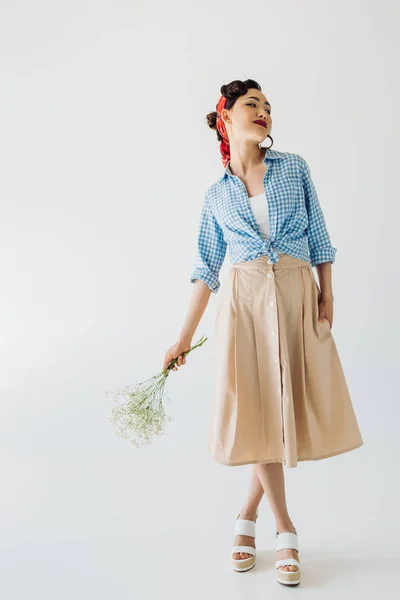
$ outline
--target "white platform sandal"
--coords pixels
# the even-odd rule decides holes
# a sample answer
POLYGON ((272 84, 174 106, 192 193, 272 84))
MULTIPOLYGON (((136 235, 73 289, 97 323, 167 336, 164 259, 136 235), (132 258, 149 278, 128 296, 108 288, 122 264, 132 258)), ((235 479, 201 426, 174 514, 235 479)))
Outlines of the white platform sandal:
MULTIPOLYGON (((256 549, 251 546, 236 545, 232 547, 232 551, 231 552, 233 569, 238 572, 247 571, 254 567, 256 560, 256 549), (233 554, 239 552, 244 552, 252 555, 253 556, 241 559, 234 559, 233 554)), ((235 525, 235 535, 244 535, 256 538, 255 537, 255 526, 258 516, 258 509, 257 512, 255 521, 243 519, 239 519, 240 513, 237 515, 235 525)))
MULTIPOLYGON (((287 585, 296 585, 300 583, 301 576, 300 563, 297 559, 291 558, 287 558, 274 561, 275 562, 277 582, 287 585), (292 565, 298 567, 298 571, 283 571, 277 567, 285 565, 292 565)), ((284 549, 293 549, 297 551, 299 550, 298 536, 297 533, 287 532, 276 533, 276 534, 276 551, 284 549)))

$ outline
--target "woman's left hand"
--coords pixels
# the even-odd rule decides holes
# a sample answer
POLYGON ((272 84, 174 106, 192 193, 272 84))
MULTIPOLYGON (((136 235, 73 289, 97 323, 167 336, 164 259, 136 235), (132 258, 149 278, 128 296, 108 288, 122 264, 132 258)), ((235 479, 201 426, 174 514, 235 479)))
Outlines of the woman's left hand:
POLYGON ((321 295, 319 301, 319 315, 318 319, 320 323, 324 322, 324 318, 328 320, 331 329, 332 328, 333 318, 333 295, 325 296, 321 295))

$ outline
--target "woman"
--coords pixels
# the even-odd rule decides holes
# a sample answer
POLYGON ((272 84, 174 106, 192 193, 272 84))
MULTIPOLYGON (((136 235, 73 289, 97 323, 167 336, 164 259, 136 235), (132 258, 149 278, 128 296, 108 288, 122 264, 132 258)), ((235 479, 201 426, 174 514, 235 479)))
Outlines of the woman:
POLYGON ((296 467, 299 460, 316 460, 337 455, 364 445, 353 408, 336 346, 331 331, 334 307, 330 266, 334 263, 336 248, 332 246, 308 165, 299 154, 271 150, 273 140, 271 134, 271 106, 255 80, 235 81, 223 86, 216 111, 206 115, 211 128, 217 131, 225 174, 206 191, 199 224, 197 259, 190 279, 195 284, 191 305, 178 341, 165 354, 163 369, 178 356, 176 370, 187 361, 181 354, 187 350, 212 293, 220 290, 219 273, 228 247, 230 252, 231 268, 222 288, 215 323, 216 353, 213 409, 210 423, 208 449, 214 460, 226 465, 253 464, 247 501, 237 516, 232 550, 233 569, 246 572, 255 565, 255 522, 264 492, 276 519, 276 565, 277 581, 294 586, 300 582, 298 536, 286 506, 283 466, 296 467), (272 144, 266 149, 260 145, 269 136, 272 144), (311 269, 315 266, 318 273, 319 286, 311 269))

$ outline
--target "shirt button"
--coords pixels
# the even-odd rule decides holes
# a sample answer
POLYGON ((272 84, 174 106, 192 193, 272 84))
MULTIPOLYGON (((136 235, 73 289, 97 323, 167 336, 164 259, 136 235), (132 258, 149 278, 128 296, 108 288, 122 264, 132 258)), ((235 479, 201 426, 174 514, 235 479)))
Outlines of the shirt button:
POLYGON ((272 278, 272 273, 268 272, 267 274, 267 278, 272 278))
POLYGON ((274 362, 277 363, 278 363, 278 359, 274 359, 274 362))
POLYGON ((267 264, 272 264, 272 262, 269 258, 267 261, 267 264))
POLYGON ((270 307, 273 307, 274 306, 274 302, 272 300, 269 304, 270 307))
POLYGON ((275 330, 273 330, 271 331, 272 335, 274 335, 275 337, 276 333, 275 330))

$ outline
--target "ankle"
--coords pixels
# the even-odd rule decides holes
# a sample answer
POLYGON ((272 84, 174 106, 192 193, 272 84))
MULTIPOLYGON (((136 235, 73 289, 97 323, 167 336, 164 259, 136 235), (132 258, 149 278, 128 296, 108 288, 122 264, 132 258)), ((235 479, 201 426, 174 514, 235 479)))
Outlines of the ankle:
POLYGON ((250 506, 244 506, 240 511, 239 519, 243 519, 255 521, 256 520, 257 510, 258 507, 250 506))
POLYGON ((288 521, 277 521, 276 524, 276 532, 280 533, 284 532, 288 532, 297 533, 295 528, 292 522, 290 520, 288 521))

